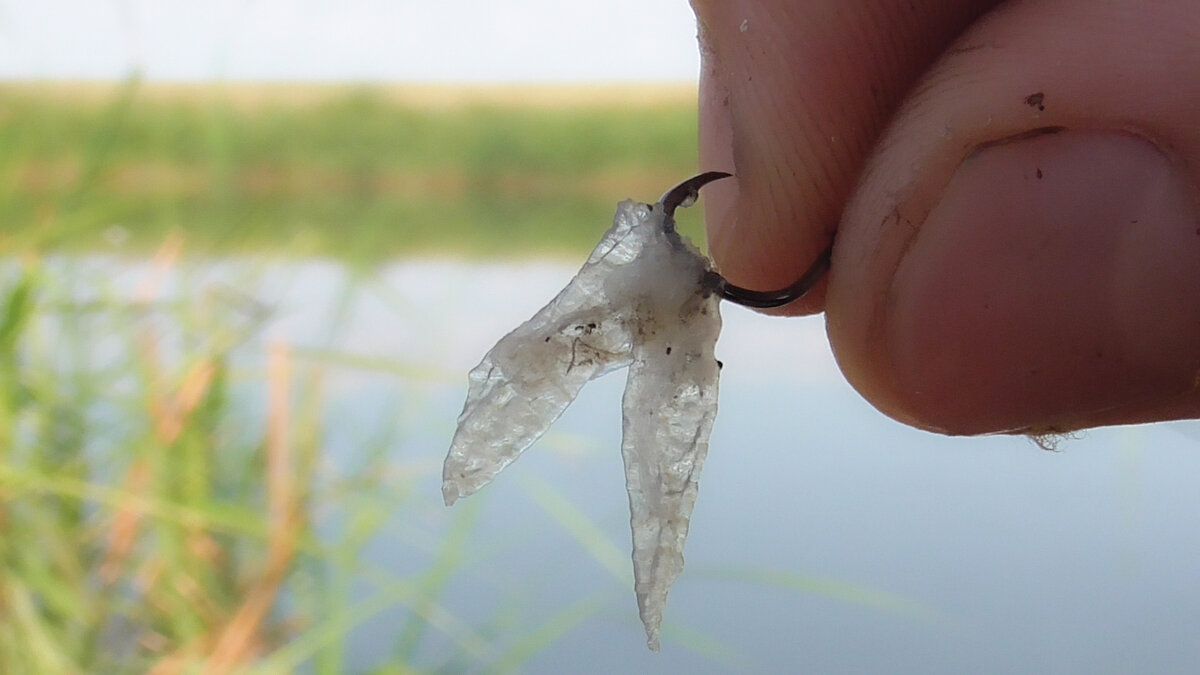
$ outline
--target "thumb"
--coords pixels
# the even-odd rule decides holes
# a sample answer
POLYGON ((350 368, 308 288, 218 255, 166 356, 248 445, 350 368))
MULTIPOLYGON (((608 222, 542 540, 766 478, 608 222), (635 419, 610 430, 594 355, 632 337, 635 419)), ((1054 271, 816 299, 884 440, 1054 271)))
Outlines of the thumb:
POLYGON ((1200 140, 1195 111, 1200 110, 1200 21, 1190 0, 1158 3, 1153 13, 1134 1, 1049 0, 1005 5, 974 26, 927 75, 884 136, 840 224, 826 302, 830 335, 839 361, 851 382, 880 409, 911 424, 950 433, 1009 431, 1045 432, 1200 415, 1200 140))

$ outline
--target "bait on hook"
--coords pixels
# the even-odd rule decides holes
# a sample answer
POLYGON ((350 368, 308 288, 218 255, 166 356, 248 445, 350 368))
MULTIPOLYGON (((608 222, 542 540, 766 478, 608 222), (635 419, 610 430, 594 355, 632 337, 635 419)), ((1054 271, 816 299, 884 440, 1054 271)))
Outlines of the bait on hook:
POLYGON ((631 518, 635 592, 649 647, 657 651, 663 610, 669 590, 683 568, 683 551, 716 410, 720 366, 714 351, 721 327, 719 300, 755 307, 779 307, 800 298, 817 283, 830 266, 828 249, 795 284, 779 291, 759 292, 732 285, 712 269, 711 262, 675 230, 674 212, 695 202, 700 187, 730 174, 709 171, 671 188, 655 206, 628 200, 619 204, 613 223, 576 276, 543 309, 500 340, 469 374, 469 390, 443 470, 443 497, 448 505, 481 489, 546 431, 590 380, 620 367, 630 367, 624 396, 622 453, 631 518))

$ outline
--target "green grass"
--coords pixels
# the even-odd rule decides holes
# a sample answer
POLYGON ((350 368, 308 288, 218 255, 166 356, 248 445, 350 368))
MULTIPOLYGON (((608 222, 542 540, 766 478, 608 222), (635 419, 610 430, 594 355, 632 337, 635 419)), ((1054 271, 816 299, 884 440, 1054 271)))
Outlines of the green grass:
MULTIPOLYGON (((344 673, 349 641, 357 627, 388 610, 404 609, 407 619, 380 668, 397 672, 443 671, 452 662, 473 673, 504 656, 503 640, 488 637, 440 604, 446 585, 468 565, 462 553, 486 499, 474 500, 448 514, 439 504, 418 502, 416 483, 435 481, 434 469, 396 466, 396 439, 412 433, 398 414, 379 420, 377 428, 364 429, 350 468, 331 470, 327 429, 342 423, 321 392, 330 368, 376 366, 327 350, 311 353, 256 338, 256 323, 243 322, 232 308, 203 302, 157 305, 150 287, 146 304, 131 303, 109 289, 102 275, 44 263, 8 261, 0 266, 0 554, 0 673, 288 672, 344 673), (428 564, 405 575, 377 567, 362 552, 381 536, 398 515, 421 521, 450 517, 444 536, 422 556, 421 546, 399 539, 428 564), (80 284, 96 293, 84 308, 77 300, 80 284), (450 648, 427 646, 433 636, 450 648)), ((537 645, 525 645, 521 659, 537 652, 537 645)))
POLYGON ((471 626, 441 605, 441 594, 466 564, 461 557, 483 499, 453 510, 444 538, 426 550, 427 567, 403 576, 363 561, 362 551, 401 513, 416 518, 437 505, 413 504, 415 480, 435 480, 429 471, 389 471, 406 416, 394 415, 362 440, 352 469, 329 473, 325 432, 342 421, 321 394, 324 373, 349 368, 406 379, 432 364, 383 363, 337 350, 337 334, 308 347, 264 344, 257 334, 262 317, 227 300, 162 301, 151 283, 142 303, 112 289, 104 274, 73 265, 74 253, 156 259, 159 272, 173 270, 180 256, 331 257, 358 268, 410 255, 507 256, 586 253, 608 224, 617 199, 628 196, 650 199, 695 168, 695 112, 687 98, 642 105, 529 105, 484 99, 451 104, 368 89, 321 92, 302 105, 268 96, 248 106, 238 92, 215 87, 172 97, 135 81, 77 94, 65 86, 0 86, 0 367, 0 672, 291 672, 300 666, 320 674, 343 671, 354 629, 385 611, 403 608, 406 616, 379 672, 514 670, 599 606, 593 599, 570 608, 546 626, 510 626, 522 609, 501 606, 492 625, 471 626))
POLYGON ((97 94, 85 105, 61 88, 0 86, 0 212, 6 214, 0 248, 83 251, 117 248, 137 253, 151 250, 170 233, 183 233, 189 252, 211 254, 250 252, 290 256, 321 255, 368 263, 410 255, 524 256, 532 253, 576 255, 587 251, 610 221, 616 201, 629 196, 649 201, 696 170, 696 119, 694 103, 684 96, 642 103, 634 96, 598 105, 530 105, 482 100, 440 105, 367 88, 338 90, 302 105, 270 100, 249 107, 218 86, 188 97, 160 96, 137 81, 97 94))
MULTIPOLYGON (((322 393, 329 373, 348 370, 390 378, 403 398, 444 377, 437 363, 401 362, 339 350, 341 318, 373 275, 349 273, 328 318, 329 333, 303 345, 267 343, 259 333, 268 299, 190 288, 178 262, 188 256, 247 256, 246 275, 278 258, 336 258, 353 270, 412 255, 483 256, 584 255, 608 226, 617 199, 651 199, 695 170, 695 112, 687 97, 581 105, 484 98, 452 103, 367 89, 319 92, 303 103, 212 88, 173 97, 132 82, 80 95, 64 87, 0 86, 0 468, 0 673, 161 672, 339 673, 353 658, 353 637, 360 626, 398 608, 401 614, 375 673, 516 671, 581 623, 608 611, 604 597, 582 597, 546 617, 530 617, 517 593, 482 621, 459 617, 442 603, 454 581, 487 563, 487 551, 464 555, 487 496, 481 494, 448 512, 416 495, 436 479, 437 467, 396 465, 405 439, 429 434, 425 401, 404 399, 362 429, 322 393), (133 298, 87 262, 96 252, 109 261, 153 258, 146 280, 170 273, 185 286, 168 296, 151 281, 133 298), (401 543, 415 568, 400 574, 370 562, 367 547, 383 538, 401 543), (332 457, 329 431, 354 431, 354 457, 332 457)), ((627 552, 553 487, 526 479, 527 494, 623 589, 630 586, 627 552)), ((807 577, 733 570, 725 577, 897 611, 913 609, 894 597, 807 577)), ((663 633, 673 644, 733 668, 745 663, 731 646, 671 622, 663 633)), ((242 279, 223 279, 224 288, 256 287, 242 279)))

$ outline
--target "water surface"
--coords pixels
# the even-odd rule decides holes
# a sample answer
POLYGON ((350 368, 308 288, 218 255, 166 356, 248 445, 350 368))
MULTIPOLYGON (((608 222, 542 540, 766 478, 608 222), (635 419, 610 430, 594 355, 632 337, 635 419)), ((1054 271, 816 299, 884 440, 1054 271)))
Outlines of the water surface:
MULTIPOLYGON (((820 672, 1025 673, 1189 672, 1200 659, 1200 426, 1192 422, 1095 430, 1048 453, 1022 437, 947 438, 903 427, 870 408, 842 379, 830 354, 821 318, 776 319, 728 306, 718 354, 722 361, 721 403, 687 546, 687 564, 668 601, 661 654, 647 652, 632 590, 627 506, 619 448, 623 370, 589 385, 549 434, 480 493, 448 510, 441 505, 439 470, 466 390, 466 373, 498 338, 536 311, 575 272, 571 265, 405 262, 353 279, 343 267, 321 263, 261 266, 227 261, 193 265, 171 273, 177 288, 235 289, 270 310, 259 338, 394 364, 390 370, 331 366, 326 394, 330 413, 326 451, 333 466, 354 465, 374 427, 399 430, 385 441, 389 462, 415 486, 404 507, 365 551, 370 561, 403 575, 425 571, 461 509, 481 509, 440 606, 501 643, 517 641, 538 628, 561 626, 563 634, 521 664, 531 673, 820 672), (597 532, 581 539, 569 523, 580 518, 597 532)), ((399 606, 376 616, 354 632, 353 665, 362 669, 391 652, 407 613, 399 606)), ((455 647, 451 639, 434 631, 421 655, 434 665, 455 647)), ((145 267, 122 265, 112 285, 132 290, 145 267)))

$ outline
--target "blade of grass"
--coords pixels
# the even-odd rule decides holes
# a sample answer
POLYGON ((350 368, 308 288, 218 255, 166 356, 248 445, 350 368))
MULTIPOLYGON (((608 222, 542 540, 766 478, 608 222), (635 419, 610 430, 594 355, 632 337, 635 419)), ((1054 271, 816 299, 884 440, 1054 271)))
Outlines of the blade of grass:
POLYGON ((420 593, 414 607, 414 612, 407 622, 397 641, 396 653, 402 661, 409 662, 414 660, 423 635, 429 624, 425 618, 436 601, 442 594, 461 565, 468 537, 478 523, 486 499, 479 499, 469 502, 457 513, 437 555, 431 564, 428 572, 417 581, 420 593))
POLYGON ((267 561, 259 579, 250 589, 242 605, 216 641, 208 666, 211 672, 225 672, 253 658, 262 642, 262 624, 274 604, 295 553, 294 539, 304 526, 295 484, 291 440, 291 370, 290 353, 286 344, 274 343, 269 347, 268 376, 267 487, 269 533, 267 561))
POLYGON ((126 506, 137 509, 150 516, 179 525, 200 526, 210 530, 233 534, 249 535, 265 540, 269 529, 264 521, 257 517, 257 513, 247 508, 213 504, 205 507, 187 506, 165 499, 145 496, 81 479, 61 476, 38 470, 0 464, 0 486, 12 491, 11 497, 44 494, 85 502, 94 502, 113 510, 126 506))
POLYGON ((48 632, 29 589, 10 578, 5 585, 4 604, 19 630, 19 639, 25 645, 25 649, 32 658, 36 672, 57 673, 78 672, 79 670, 61 651, 54 636, 48 632))
POLYGON ((691 629, 675 621, 665 623, 662 630, 662 638, 664 642, 676 644, 691 652, 727 667, 734 672, 750 672, 751 661, 746 655, 730 645, 708 634, 691 629))
POLYGON ((929 607, 910 599, 883 591, 841 581, 811 576, 784 570, 769 570, 746 567, 731 566, 711 568, 699 568, 692 571, 697 575, 720 580, 754 584, 797 593, 820 596, 915 620, 929 621, 937 619, 937 613, 929 607))
POLYGON ((421 598, 423 591, 418 580, 400 580, 393 577, 390 572, 369 564, 361 570, 364 579, 370 582, 376 590, 370 597, 351 606, 347 611, 326 618, 302 633, 261 661, 259 667, 265 673, 293 673, 326 647, 345 639, 355 628, 388 609, 398 606, 406 607, 414 612, 420 612, 423 621, 451 638, 464 653, 477 661, 487 657, 488 643, 465 623, 438 603, 421 598))
POLYGON ((495 660, 491 666, 493 672, 508 673, 517 671, 521 665, 527 662, 533 657, 551 646, 582 623, 598 614, 607 606, 608 602, 604 597, 596 595, 576 601, 526 634, 495 660))
POLYGON ((461 378, 461 373, 447 369, 418 365, 387 358, 358 354, 326 348, 298 347, 295 351, 298 358, 335 366, 380 374, 389 374, 416 381, 436 383, 457 383, 461 378))
MULTIPOLYGON (((632 572, 628 557, 619 550, 595 524, 563 495, 546 482, 528 475, 522 475, 520 480, 526 493, 573 536, 597 562, 617 580, 628 586, 632 586, 632 572)), ((679 646, 723 663, 739 663, 740 656, 734 649, 709 636, 684 626, 675 621, 664 623, 664 638, 675 636, 682 638, 679 646)))
POLYGON ((0 459, 7 457, 12 447, 12 436, 17 411, 22 405, 22 375, 18 367, 20 353, 18 341, 33 315, 35 306, 35 289, 37 285, 37 269, 22 267, 16 281, 6 295, 0 315, 0 459))
POLYGON ((546 482, 527 474, 521 474, 519 478, 523 489, 538 505, 573 537, 597 563, 618 581, 631 586, 633 582, 630 558, 608 539, 606 534, 581 511, 564 496, 546 482))

